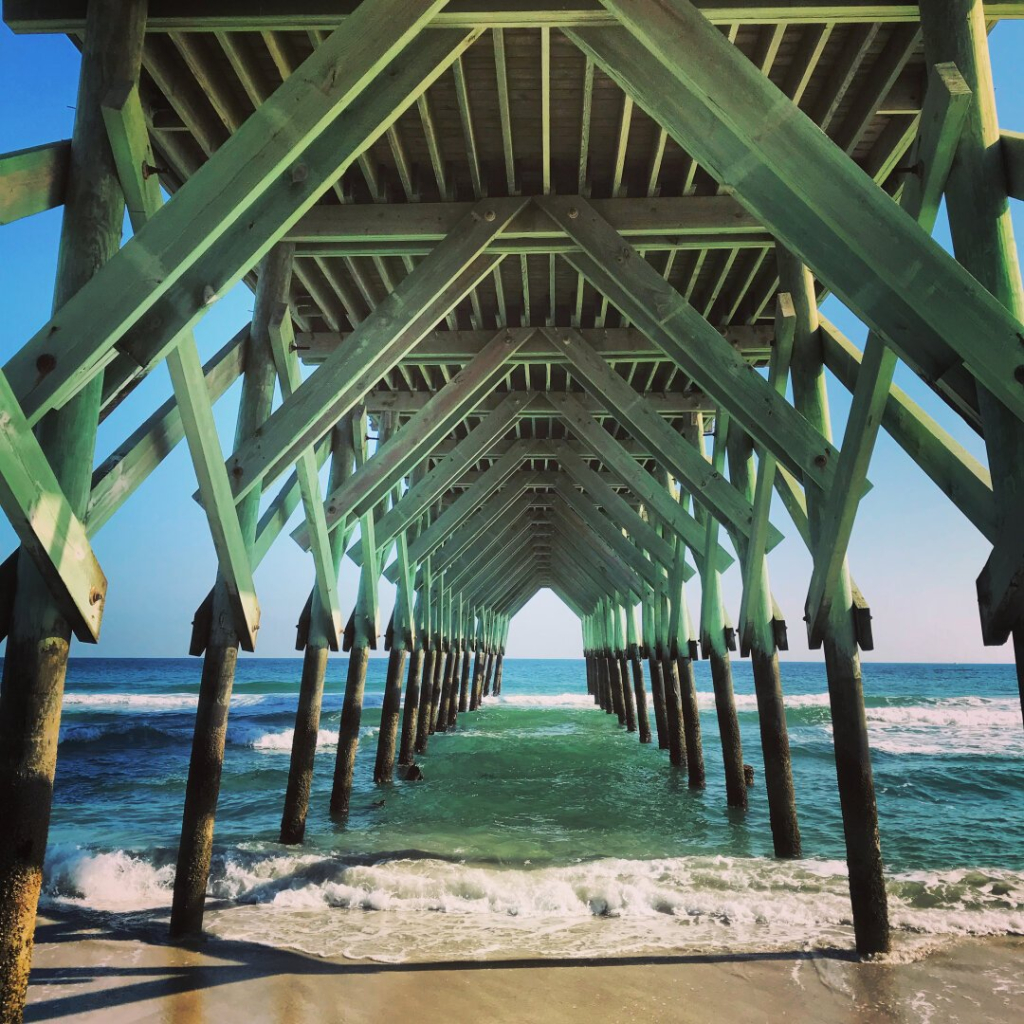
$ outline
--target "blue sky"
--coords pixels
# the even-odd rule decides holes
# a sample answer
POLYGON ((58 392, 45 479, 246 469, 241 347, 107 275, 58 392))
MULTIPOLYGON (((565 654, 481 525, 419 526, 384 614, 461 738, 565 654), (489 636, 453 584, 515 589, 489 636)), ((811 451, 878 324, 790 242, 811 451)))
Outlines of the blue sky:
MULTIPOLYGON (((874 487, 862 503, 850 550, 851 572, 872 607, 876 651, 866 657, 881 661, 1010 661, 1010 647, 987 649, 981 645, 974 582, 990 551, 984 539, 883 432, 869 472, 874 487)), ((100 646, 75 645, 75 655, 176 657, 186 654, 192 613, 213 582, 216 562, 202 510, 190 499, 196 483, 184 443, 177 448, 92 543, 110 583, 100 646)), ((18 37, 0 25, 0 153, 71 137, 77 84, 78 53, 65 37, 18 37)), ((8 302, 0 333, 0 361, 5 362, 49 317, 60 224, 59 209, 0 228, 0 266, 8 302)), ((255 575, 263 614, 258 655, 287 656, 294 654, 294 626, 312 584, 312 560, 283 535, 255 575)), ((574 657, 581 649, 578 621, 558 599, 548 592, 538 595, 513 622, 508 654, 523 657, 574 657)), ((801 618, 811 567, 810 558, 781 506, 771 516, 788 537, 769 558, 773 592, 790 625, 791 661, 817 658, 805 648, 801 618)), ((1004 128, 1024 131, 1024 22, 998 24, 990 39, 1001 123, 1004 128)), ((160 367, 101 425, 96 458, 102 458, 171 392, 165 367, 160 367)), ((195 333, 204 360, 249 319, 252 294, 241 286, 213 306, 195 333)), ((983 445, 903 367, 896 381, 984 462, 983 445)), ((823 310, 855 342, 862 346, 867 330, 834 299, 823 310)), ((215 406, 225 452, 231 446, 238 385, 215 406)), ((838 441, 849 406, 849 396, 842 386, 830 381, 830 400, 838 441)), ((731 615, 738 613, 740 580, 734 568, 722 580, 731 615)), ((347 560, 341 583, 343 609, 347 615, 355 596, 356 575, 347 560)), ((15 537, 6 521, 0 521, 0 556, 13 548, 15 537)), ((1024 233, 1024 204, 1013 203, 1018 250, 1024 233)), ((394 595, 386 583, 382 588, 383 629, 394 595)), ((699 606, 699 590, 691 584, 687 595, 694 614, 699 606)), ((948 249, 948 233, 941 217, 935 238, 948 249)))

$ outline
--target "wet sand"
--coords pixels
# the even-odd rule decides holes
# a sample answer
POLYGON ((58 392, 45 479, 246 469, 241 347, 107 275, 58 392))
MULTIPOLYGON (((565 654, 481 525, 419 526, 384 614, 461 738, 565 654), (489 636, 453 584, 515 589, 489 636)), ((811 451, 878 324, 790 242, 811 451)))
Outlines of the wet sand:
POLYGON ((904 954, 885 962, 858 963, 847 950, 610 958, 595 960, 516 960, 389 964, 320 958, 257 944, 211 939, 190 949, 167 945, 153 930, 115 929, 96 918, 52 914, 40 919, 26 1021, 66 1020, 100 1022, 160 1021, 164 1024, 346 1022, 414 1021, 418 1024, 465 1022, 745 1022, 776 1020, 860 1024, 879 1022, 1018 1022, 1024 999, 1024 938, 977 939, 935 944, 929 953, 904 954))

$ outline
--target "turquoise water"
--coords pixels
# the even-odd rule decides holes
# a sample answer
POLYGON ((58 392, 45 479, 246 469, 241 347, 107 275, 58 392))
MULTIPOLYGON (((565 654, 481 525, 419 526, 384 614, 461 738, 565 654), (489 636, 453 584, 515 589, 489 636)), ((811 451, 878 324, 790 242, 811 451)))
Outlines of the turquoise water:
MULTIPOLYGON (((709 782, 706 791, 694 793, 656 745, 642 747, 586 697, 583 662, 506 660, 502 696, 460 719, 456 733, 431 736, 422 782, 376 788, 371 775, 386 661, 371 661, 351 818, 344 827, 330 821, 327 810, 346 662, 338 657, 329 665, 314 790, 304 847, 277 845, 300 666, 297 660, 242 659, 233 696, 211 884, 210 930, 321 952, 398 959, 410 956, 622 952, 650 949, 740 947, 850 941, 841 829, 823 667, 814 664, 782 666, 805 861, 773 862, 749 664, 733 665, 746 762, 758 769, 747 814, 726 809, 708 665, 695 665, 709 782)), ((870 665, 864 671, 883 846, 895 924, 906 936, 1024 932, 1024 738, 1013 670, 1010 666, 870 665)), ((195 660, 79 660, 70 668, 62 729, 46 886, 48 898, 135 920, 159 921, 167 909, 201 664, 195 660)))

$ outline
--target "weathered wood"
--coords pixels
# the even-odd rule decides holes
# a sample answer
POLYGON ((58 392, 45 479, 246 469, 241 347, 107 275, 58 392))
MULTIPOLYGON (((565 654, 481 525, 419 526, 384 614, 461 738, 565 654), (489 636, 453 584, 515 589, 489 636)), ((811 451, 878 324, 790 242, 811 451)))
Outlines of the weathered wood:
MULTIPOLYGON (((547 197, 535 201, 583 247, 582 255, 569 254, 568 261, 646 333, 684 371, 794 473, 826 490, 833 483, 835 451, 795 413, 791 406, 758 375, 690 303, 630 246, 590 205, 579 199, 547 197)), ((567 331, 547 331, 552 343, 572 337, 567 331)), ((582 340, 574 338, 570 356, 582 340)), ((574 370, 581 369, 573 359, 574 370)))
MULTIPOLYGON (((834 602, 823 640, 827 675, 840 800, 844 824, 856 944, 861 954, 887 951, 890 942, 887 903, 878 829, 878 821, 866 721, 850 576, 844 564, 839 583, 841 591, 834 602)), ((796 317, 791 373, 794 401, 798 409, 826 434, 831 431, 821 351, 816 339, 817 307, 810 272, 793 256, 780 248, 779 268, 782 287, 792 295, 796 317)), ((812 492, 807 496, 808 528, 812 553, 819 537, 818 516, 819 495, 812 492)))
POLYGON ((295 454, 322 436, 330 425, 351 409, 473 286, 493 268, 493 258, 479 256, 489 240, 523 204, 521 200, 498 200, 483 202, 359 325, 344 349, 339 350, 286 400, 265 423, 260 435, 238 449, 227 462, 237 500, 265 478, 273 479, 295 460, 295 454))
MULTIPOLYGON (((877 434, 892 385, 897 359, 879 334, 870 331, 857 379, 836 472, 836 481, 821 510, 819 543, 805 607, 805 615, 811 647, 817 647, 838 586, 842 563, 848 547, 877 434)), ((911 162, 918 169, 901 195, 901 207, 930 233, 934 224, 971 100, 970 91, 954 65, 933 66, 917 139, 911 154, 911 162)))
MULTIPOLYGON (((308 602, 309 620, 305 633, 303 664, 289 766, 289 773, 282 816, 280 842, 287 844, 297 844, 303 841, 310 796, 320 723, 323 689, 332 632, 334 628, 333 620, 324 614, 319 589, 314 586, 308 602)), ((332 458, 329 483, 338 486, 352 471, 355 456, 352 419, 346 418, 333 428, 331 440, 332 458)), ((336 572, 348 538, 346 532, 340 531, 331 540, 331 554, 336 572)))
MULTIPOLYGON (((18 552, 17 582, 4 661, 0 705, 0 790, 4 825, 0 832, 0 1019, 21 1020, 26 994, 51 807, 63 691, 72 630, 31 558, 18 552)), ((98 0, 90 4, 85 33, 53 304, 58 311, 91 280, 118 249, 123 218, 123 199, 99 110, 100 101, 114 79, 135 79, 139 75, 146 6, 120 0, 98 0)), ((100 382, 88 385, 60 409, 40 422, 38 442, 73 513, 81 518, 88 499, 101 395, 100 382)))
MULTIPOLYGON (((950 231, 955 257, 995 302, 1017 322, 1024 320, 1024 286, 1013 228, 988 49, 986 12, 977 0, 927 0, 921 11, 928 62, 951 61, 956 65, 971 92, 972 100, 945 188, 950 231)), ((978 374, 978 408, 981 415, 999 522, 994 548, 976 582, 984 644, 1003 645, 1014 630, 1024 630, 1024 531, 1020 530, 1024 508, 1024 427, 996 383, 978 374)), ((1015 363, 1020 364, 1022 330, 1018 327, 1015 363)), ((1024 370, 1019 364, 1014 371, 1018 385, 1024 385, 1024 370)), ((1024 680, 1024 665, 1018 663, 1018 675, 1024 680)))
MULTIPOLYGON (((495 336, 492 330, 445 330, 430 331, 403 360, 403 366, 428 365, 465 365, 495 336)), ((619 328, 595 329, 579 329, 580 333, 594 350, 608 361, 664 360, 664 351, 636 328, 619 328)), ((767 359, 771 350, 773 328, 769 325, 741 325, 718 326, 724 338, 748 359, 767 359)), ((336 349, 346 344, 350 332, 317 332, 297 333, 296 343, 302 362, 314 365, 321 363, 336 349)), ((530 336, 517 350, 513 362, 517 364, 566 363, 565 356, 553 350, 543 335, 537 335, 535 327, 517 328, 506 328, 513 334, 524 332, 530 336)))
MULTIPOLYGON (((153 0, 149 32, 331 31, 358 8, 358 0, 276 0, 262 3, 257 10, 243 0, 153 0)), ((902 0, 871 0, 867 2, 822 2, 818 0, 790 0, 785 5, 748 3, 743 0, 697 0, 696 6, 712 23, 725 25, 810 24, 827 21, 839 24, 871 22, 907 23, 919 20, 918 4, 902 0)), ((491 27, 615 25, 617 19, 596 0, 575 0, 556 4, 522 3, 517 0, 452 0, 433 20, 430 26, 491 27)), ((5 0, 4 21, 16 32, 72 33, 81 31, 85 23, 86 0, 5 0)), ((1018 0, 991 0, 986 5, 987 15, 992 21, 1024 17, 1024 5, 1018 0)))
POLYGON ((569 35, 667 129, 669 133, 787 245, 801 254, 833 292, 927 380, 936 381, 961 362, 1019 418, 1024 418, 1024 382, 1015 378, 1022 324, 890 201, 890 197, 845 155, 686 0, 677 0, 670 6, 647 0, 606 0, 626 28, 622 30, 570 30, 569 35), (764 124, 775 124, 775 131, 764 133, 764 124))
MULTIPOLYGON (((485 348, 438 392, 432 395, 422 409, 379 449, 373 457, 337 491, 328 495, 324 511, 327 527, 332 528, 353 513, 358 515, 377 504, 385 493, 429 453, 430 449, 474 408, 480 396, 491 389, 506 372, 506 363, 520 345, 527 340, 528 335, 499 332, 485 348)), ((308 530, 301 527, 291 534, 299 545, 307 548, 310 538, 308 530)))
MULTIPOLYGON (((209 621, 205 628, 199 618, 194 625, 191 652, 205 652, 178 848, 169 932, 176 938, 199 934, 202 927, 226 737, 227 721, 240 639, 234 613, 235 605, 220 571, 212 592, 209 621)), ((234 440, 236 445, 253 434, 268 415, 273 402, 276 378, 269 334, 270 313, 288 290, 290 262, 280 249, 268 255, 263 262, 250 331, 234 440)), ((238 526, 250 558, 258 527, 260 492, 255 489, 236 509, 238 526)), ((193 387, 205 391, 205 384, 199 379, 193 387)))
POLYGON ((64 201, 71 158, 71 144, 69 139, 0 155, 0 227, 22 218, 60 206, 64 201))
MULTIPOLYGON (((189 448, 220 569, 234 617, 237 634, 244 650, 254 651, 260 616, 247 548, 231 496, 205 377, 192 331, 185 331, 166 359, 184 434, 189 448)), ((157 177, 145 171, 156 164, 136 84, 127 82, 114 85, 102 102, 102 113, 133 230, 140 233, 164 205, 157 177)))
POLYGON ((1002 152, 1008 197, 1024 201, 1024 133, 1002 130, 1000 138, 1000 145, 1002 152))
POLYGON ((62 402, 103 366, 115 344, 224 234, 228 232, 353 100, 376 79, 377 73, 399 54, 443 4, 443 0, 412 4, 407 0, 374 0, 361 6, 348 31, 336 32, 265 102, 175 194, 174 202, 151 218, 86 286, 3 367, 31 422, 62 402), (35 364, 44 355, 55 364, 50 372, 40 375, 35 364), (51 352, 55 334, 63 340, 59 358, 51 352))
POLYGON ((83 642, 94 643, 98 640, 108 583, 89 543, 86 529, 67 499, 47 458, 2 373, 0 373, 0 505, 21 543, 21 551, 29 557, 76 637, 83 642))

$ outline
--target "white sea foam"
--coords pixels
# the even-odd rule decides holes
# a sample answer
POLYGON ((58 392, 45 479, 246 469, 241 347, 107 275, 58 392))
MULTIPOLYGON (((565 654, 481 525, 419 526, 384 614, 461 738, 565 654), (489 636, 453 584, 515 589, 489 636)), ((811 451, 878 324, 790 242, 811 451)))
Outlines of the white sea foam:
POLYGON ((486 705, 544 709, 542 708, 562 709, 591 708, 595 707, 593 697, 586 693, 567 693, 557 694, 514 694, 484 697, 482 702, 486 705))
MULTIPOLYGON (((494 952, 559 956, 620 954, 675 949, 761 949, 851 942, 850 913, 845 864, 835 861, 783 862, 748 858, 697 857, 648 860, 606 859, 572 865, 528 868, 406 858, 355 865, 313 853, 283 854, 237 851, 215 860, 209 893, 234 905, 213 915, 213 930, 219 934, 300 948, 323 955, 347 955, 388 959, 447 956, 484 956, 494 952)), ((958 869, 896 874, 888 879, 892 926, 906 936, 1024 934, 1024 873, 995 869, 958 869)), ((47 898, 72 901, 102 910, 140 910, 168 904, 173 871, 122 852, 96 853, 57 847, 47 859, 47 898)))
MULTIPOLYGON (((235 742, 242 742, 256 750, 274 752, 291 752, 294 735, 294 729, 267 732, 248 727, 246 740, 236 739, 235 742)), ((337 730, 319 729, 317 736, 317 748, 337 747, 339 734, 337 730)), ((368 739, 378 735, 380 727, 370 726, 362 726, 359 732, 360 739, 368 739)))
MULTIPOLYGON (((136 712, 154 712, 187 710, 194 709, 198 702, 198 695, 187 693, 153 694, 109 693, 69 693, 64 696, 64 705, 82 711, 106 711, 129 710, 136 712)), ((264 699, 264 695, 254 694, 237 694, 232 696, 232 707, 251 706, 260 703, 264 699)))

